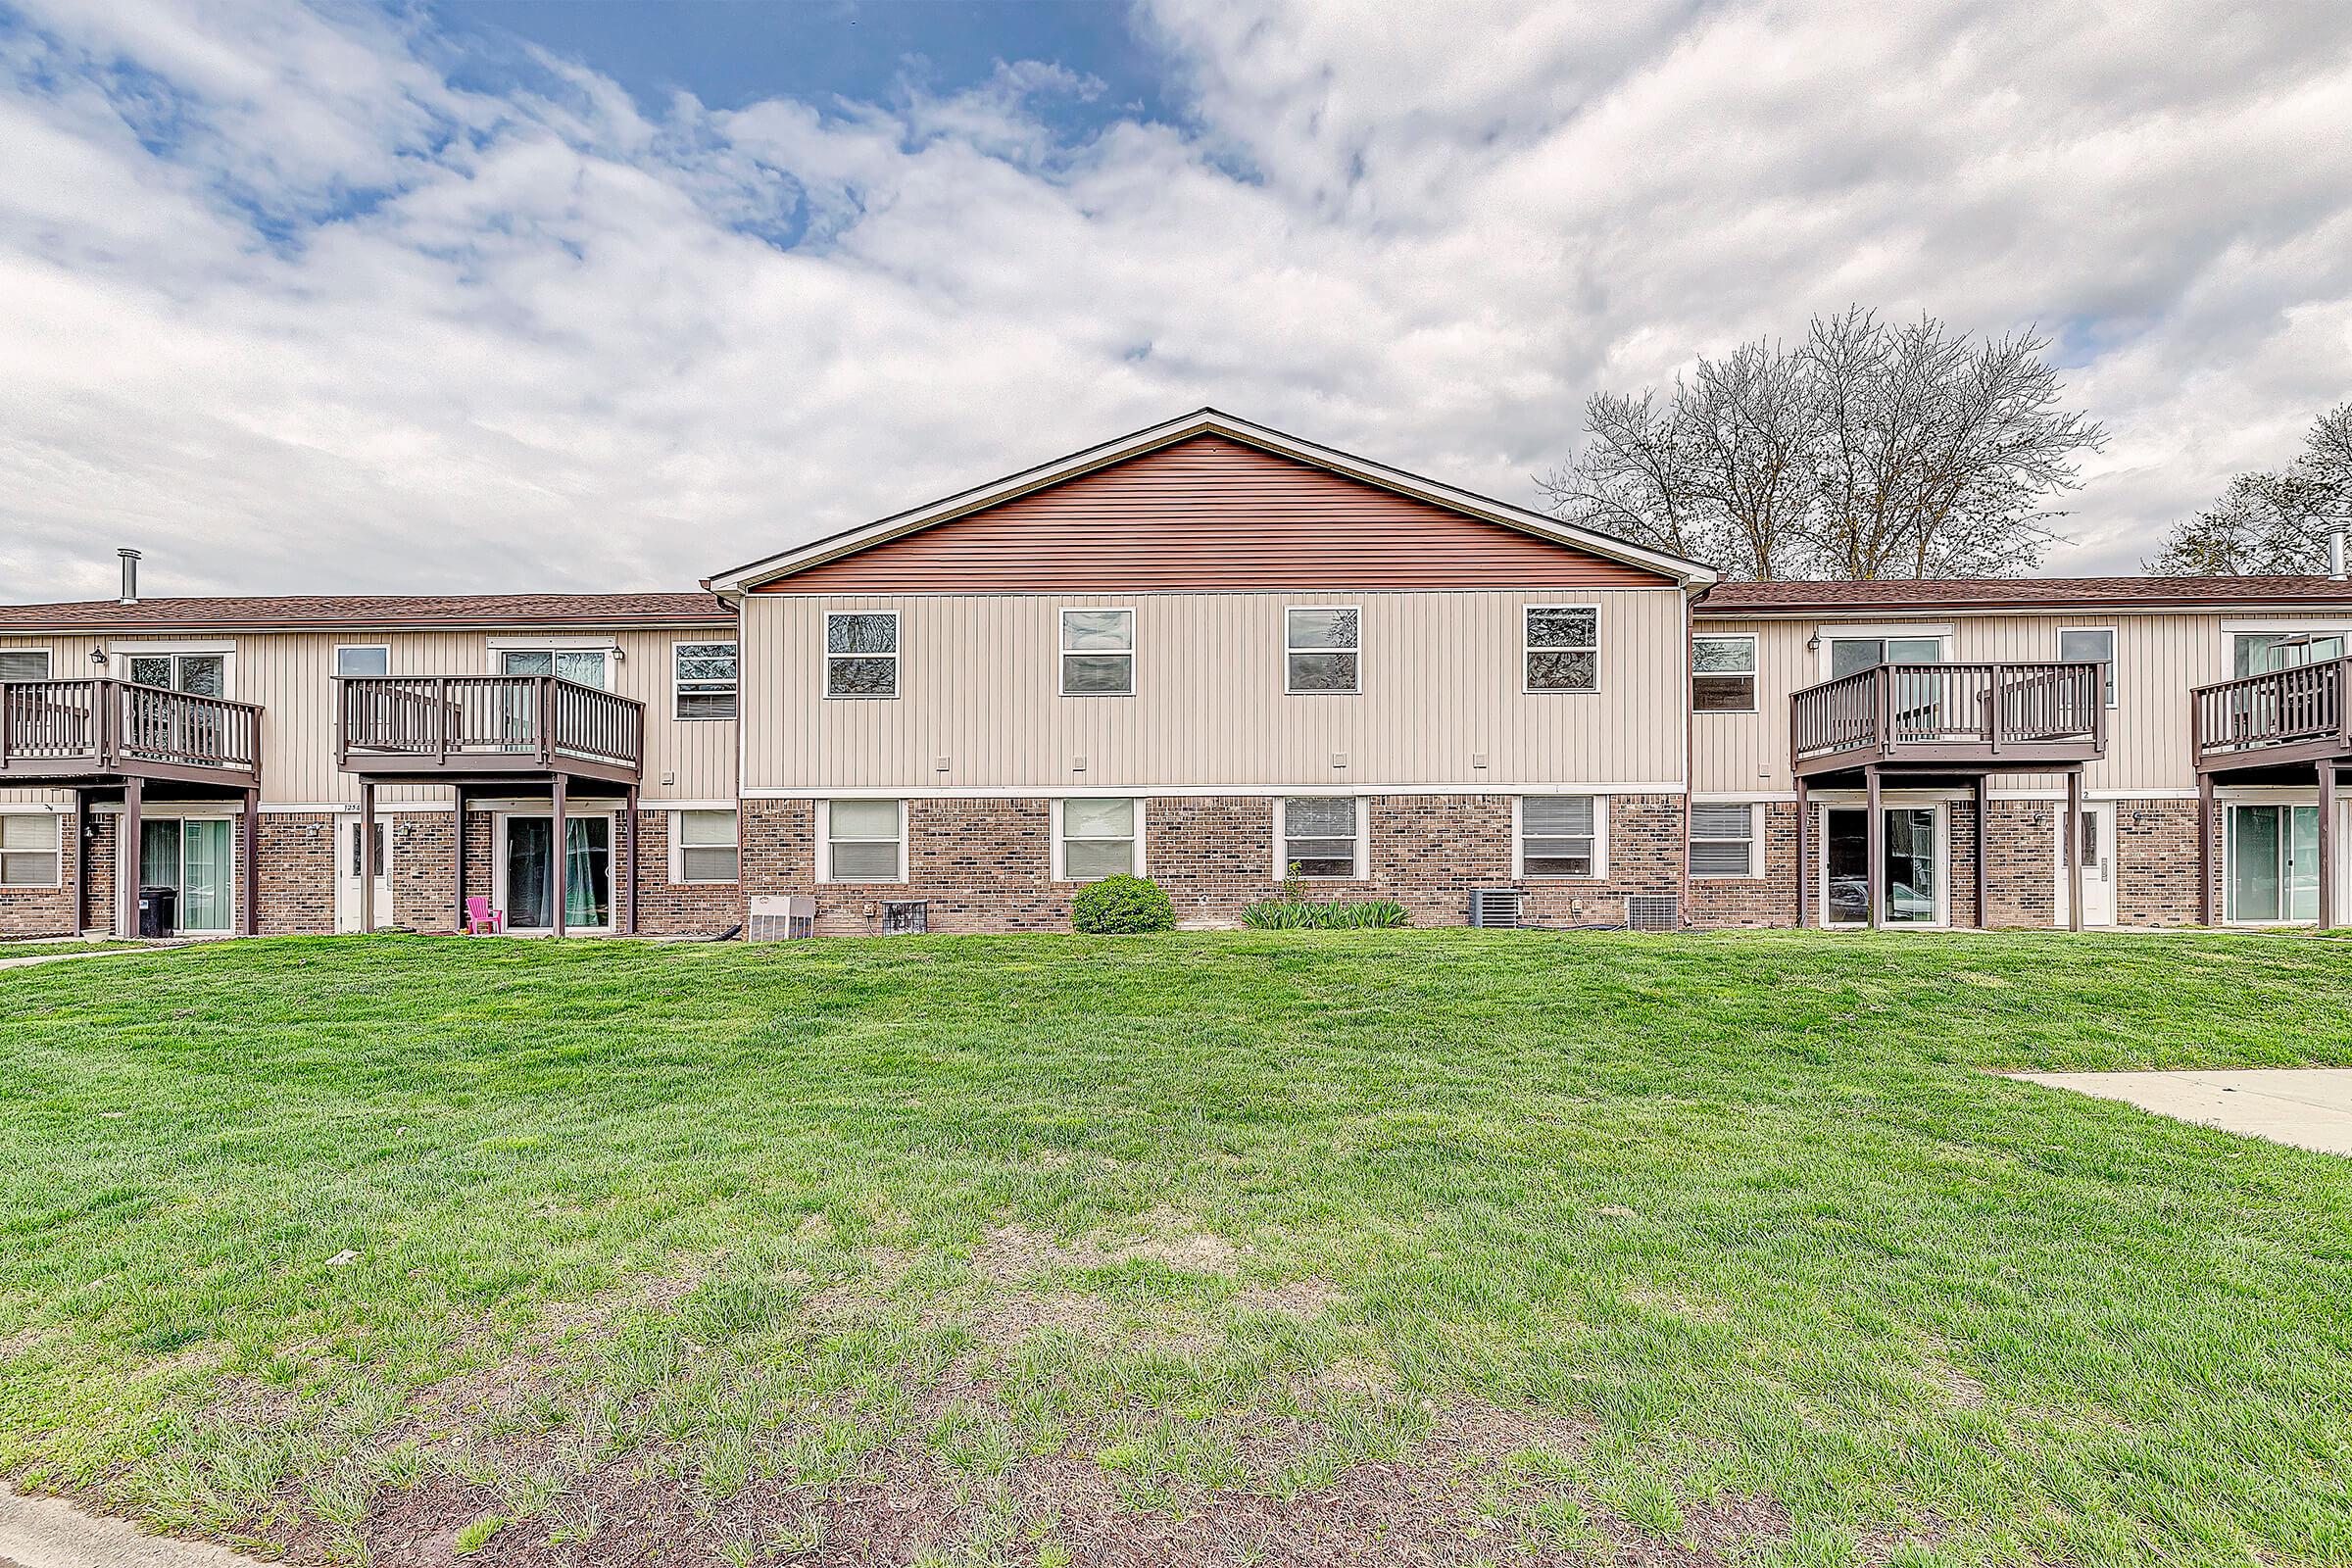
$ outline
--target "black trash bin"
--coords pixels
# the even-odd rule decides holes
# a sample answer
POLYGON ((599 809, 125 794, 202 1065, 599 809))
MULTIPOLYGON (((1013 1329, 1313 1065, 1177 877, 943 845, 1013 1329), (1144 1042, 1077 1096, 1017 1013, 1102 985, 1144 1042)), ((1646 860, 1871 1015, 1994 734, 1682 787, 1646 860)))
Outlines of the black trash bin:
POLYGON ((138 934, 144 938, 170 937, 176 928, 176 910, 177 889, 168 886, 141 886, 139 901, 138 934))

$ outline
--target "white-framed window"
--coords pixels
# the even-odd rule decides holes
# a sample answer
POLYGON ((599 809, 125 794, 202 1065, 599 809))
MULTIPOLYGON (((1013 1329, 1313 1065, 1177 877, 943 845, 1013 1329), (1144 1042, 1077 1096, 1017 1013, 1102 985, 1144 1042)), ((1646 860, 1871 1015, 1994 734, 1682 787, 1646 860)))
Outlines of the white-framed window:
POLYGON ((1525 879, 1565 878, 1596 878, 1605 874, 1605 808, 1599 797, 1568 795, 1520 796, 1516 803, 1516 876, 1525 879))
POLYGON ((1130 609, 1063 609, 1059 612, 1060 693, 1065 696, 1132 696, 1135 692, 1135 612, 1130 609))
POLYGON ((826 656, 824 696, 829 699, 895 699, 899 694, 900 618, 896 611, 829 612, 825 617, 826 656))
POLYGON ((673 714, 679 720, 732 719, 737 715, 738 653, 735 641, 673 642, 673 714))
POLYGON ((1691 638, 1690 698, 1693 712, 1753 712, 1757 710, 1757 636, 1752 633, 1699 633, 1691 638))
POLYGON ((389 674, 389 645, 367 644, 363 645, 336 645, 333 651, 334 674, 339 677, 384 676, 389 674))
POLYGON ((1084 797, 1056 800, 1054 881, 1090 882, 1113 875, 1144 875, 1143 809, 1136 799, 1084 797))
POLYGON ((50 679, 52 675, 52 655, 48 649, 13 649, 0 651, 0 681, 37 681, 50 679))
POLYGON ((62 885, 62 816, 49 812, 0 812, 0 888, 56 888, 62 885))
POLYGON ((1295 875, 1302 879, 1362 880, 1366 874, 1366 814, 1361 800, 1345 796, 1284 798, 1278 805, 1275 876, 1282 879, 1295 875))
POLYGON ((606 648, 508 648, 499 651, 500 673, 521 676, 552 676, 601 690, 610 690, 611 650, 606 648))
POLYGON ((225 651, 133 646, 118 650, 123 678, 135 684, 158 687, 202 696, 220 698, 227 697, 229 656, 225 651))
POLYGON ((2058 659, 2062 662, 2092 662, 2104 664, 2103 681, 2104 705, 2111 710, 2117 707, 2118 695, 2116 668, 2116 630, 2111 627, 2060 628, 2058 635, 2058 659))
POLYGON ((1354 694, 1360 690, 1361 615, 1359 607, 1301 607, 1285 609, 1286 691, 1292 694, 1354 694))
POLYGON ((824 855, 821 881, 846 883, 894 883, 906 881, 905 804, 899 800, 836 800, 823 803, 822 844, 824 855))
POLYGON ((1757 855, 1756 806, 1749 804, 1693 804, 1690 808, 1690 873, 1694 879, 1753 878, 1759 875, 1756 862, 1757 855))
POLYGON ((739 875, 738 815, 733 808, 680 808, 671 812, 669 880, 676 884, 734 883, 739 875))
POLYGON ((2234 632, 2231 636, 2231 669, 2233 678, 2340 659, 2346 654, 2347 638, 2343 632, 2321 630, 2281 630, 2278 631, 2234 632))
POLYGON ((1548 605, 1525 607, 1523 618, 1524 689, 1529 692, 1589 692, 1597 691, 1598 610, 1596 606, 1548 605))
POLYGON ((1943 634, 1894 635, 1840 633, 1823 633, 1826 679, 1837 679, 1886 663, 1936 663, 1944 662, 1945 641, 1943 634))

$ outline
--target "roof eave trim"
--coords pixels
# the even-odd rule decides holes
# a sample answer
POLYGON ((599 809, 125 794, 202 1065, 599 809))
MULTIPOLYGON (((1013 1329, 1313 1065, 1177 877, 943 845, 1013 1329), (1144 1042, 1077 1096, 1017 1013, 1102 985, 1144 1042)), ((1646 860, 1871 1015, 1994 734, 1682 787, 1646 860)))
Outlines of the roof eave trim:
POLYGON ((711 576, 705 586, 729 601, 770 582, 1198 435, 1217 434, 1391 491, 1671 578, 1691 593, 1713 584, 1718 574, 1704 565, 1350 455, 1294 438, 1208 408, 942 500, 711 576))

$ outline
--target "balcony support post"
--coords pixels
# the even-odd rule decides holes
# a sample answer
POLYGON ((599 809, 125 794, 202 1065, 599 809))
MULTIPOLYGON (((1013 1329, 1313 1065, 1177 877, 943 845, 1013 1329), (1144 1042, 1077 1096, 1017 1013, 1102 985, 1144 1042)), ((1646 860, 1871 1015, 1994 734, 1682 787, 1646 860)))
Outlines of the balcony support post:
POLYGON ((120 819, 117 852, 115 931, 117 936, 127 940, 138 937, 138 896, 143 781, 136 773, 125 778, 123 808, 120 819))
POLYGON ((243 935, 250 937, 259 935, 260 871, 258 835, 260 790, 256 787, 243 791, 239 853, 242 893, 241 926, 243 935))
POLYGON ((1988 889, 1989 885, 1987 851, 1988 838, 1987 823, 1989 804, 1988 775, 1980 771, 1974 779, 1974 877, 1977 926, 1981 929, 1990 929, 1988 889))
POLYGON ((1881 774, 1879 767, 1869 766, 1864 769, 1866 800, 1866 889, 1867 923, 1872 930, 1885 929, 1886 834, 1881 774))
POLYGON ((455 914, 454 929, 463 934, 470 933, 466 918, 466 785, 460 783, 454 786, 453 814, 453 882, 455 914))
MULTIPOLYGON (((553 850, 551 857, 552 905, 551 911, 551 932, 555 938, 565 936, 565 903, 567 895, 567 844, 565 832, 565 816, 567 801, 567 782, 564 774, 559 771, 552 774, 551 805, 553 850)), ((543 701, 542 717, 546 713, 543 701)))
POLYGON ((2207 926, 2214 925, 2214 880, 2213 850, 2215 804, 2213 776, 2210 772, 2199 771, 2198 818, 2199 924, 2207 926))
POLYGON ((2084 770, 2079 765, 2068 770, 2066 777, 2066 828, 2063 850, 2065 856, 2069 894, 2069 930, 2079 933, 2083 927, 2083 857, 2082 851, 2083 820, 2082 794, 2084 770))
POLYGON ((1801 930, 1810 926, 1809 907, 1812 879, 1811 829, 1811 812, 1807 780, 1801 773, 1795 778, 1796 815, 1795 855, 1796 858, 1796 925, 1801 930))
POLYGON ((375 785, 371 778, 363 777, 360 783, 358 837, 355 856, 358 887, 358 931, 364 935, 374 930, 373 887, 373 850, 376 820, 375 802, 375 785))
POLYGON ((2335 923, 2336 846, 2335 820, 2337 809, 2335 758, 2321 760, 2318 773, 2319 783, 2318 843, 2319 864, 2318 916, 2319 928, 2324 931, 2332 929, 2335 923))
POLYGON ((639 828, 639 799, 637 787, 633 784, 626 790, 623 804, 625 856, 622 867, 625 892, 619 914, 619 925, 623 934, 634 935, 637 930, 639 828))

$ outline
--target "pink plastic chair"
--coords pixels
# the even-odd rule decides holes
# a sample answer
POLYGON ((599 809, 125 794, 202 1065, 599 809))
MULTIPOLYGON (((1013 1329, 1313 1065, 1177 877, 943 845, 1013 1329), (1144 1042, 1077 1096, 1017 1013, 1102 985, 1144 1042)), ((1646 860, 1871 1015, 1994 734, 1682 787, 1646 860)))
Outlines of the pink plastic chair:
POLYGON ((468 935, 503 934, 505 927, 505 911, 493 908, 487 897, 470 894, 466 900, 466 923, 468 935))

